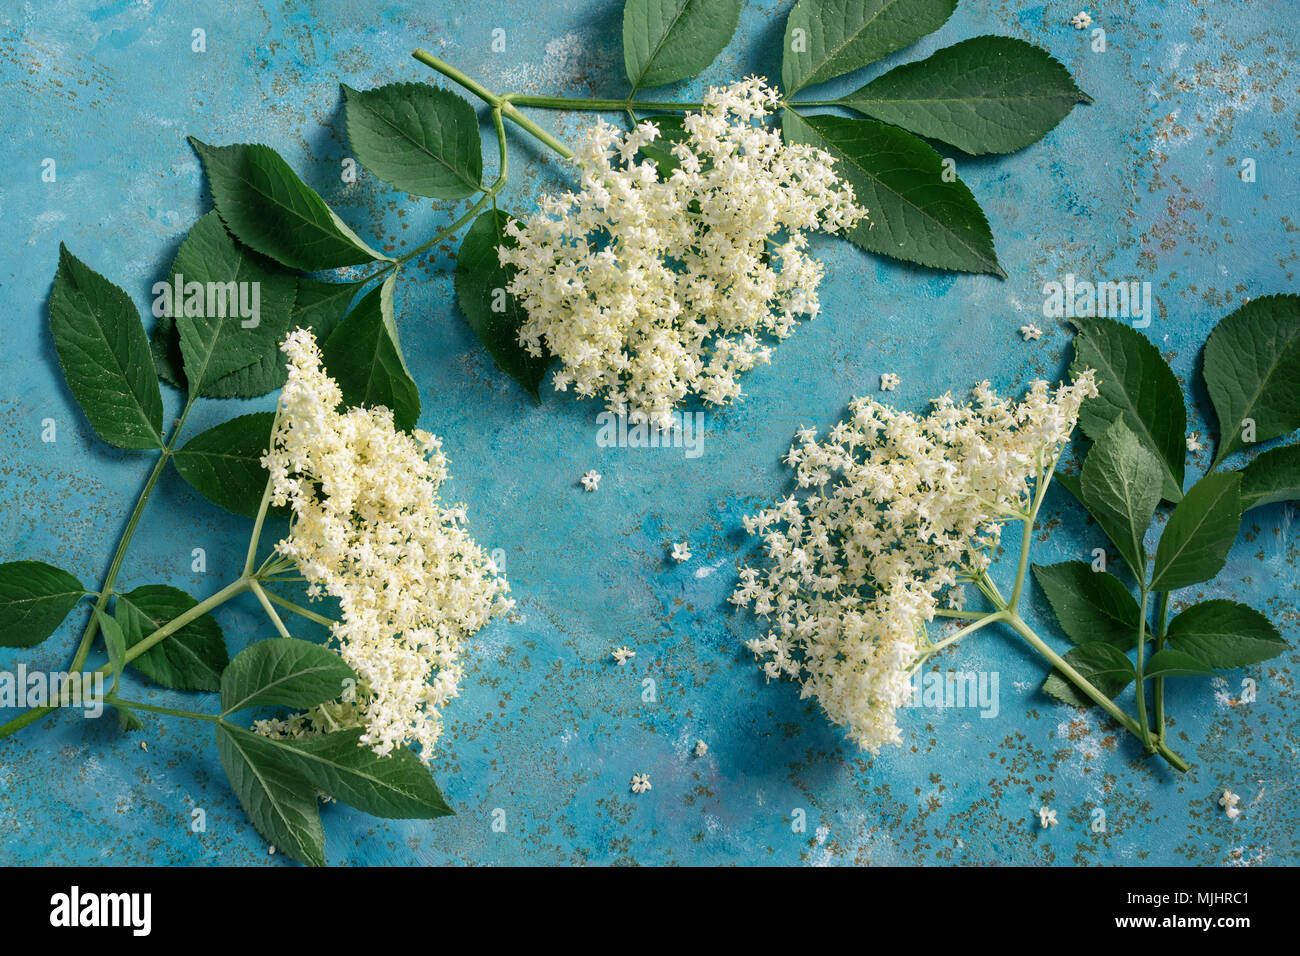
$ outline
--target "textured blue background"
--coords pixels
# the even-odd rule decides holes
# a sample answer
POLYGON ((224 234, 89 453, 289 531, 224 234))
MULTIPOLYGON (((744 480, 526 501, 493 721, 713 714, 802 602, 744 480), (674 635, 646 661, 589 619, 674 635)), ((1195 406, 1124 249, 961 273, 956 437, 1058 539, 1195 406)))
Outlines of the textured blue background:
MULTIPOLYGON (((799 424, 831 425, 852 395, 872 391, 885 370, 902 375, 896 402, 918 410, 930 396, 988 377, 1003 389, 1062 372, 1069 333, 1051 321, 1041 342, 1023 343, 1015 330, 1041 312, 1043 282, 1064 276, 1150 280, 1160 303, 1149 333, 1188 384, 1212 323, 1250 296, 1296 288, 1298 203, 1295 9, 1288 2, 1109 2, 1096 17, 1109 42, 1102 54, 1067 23, 1077 6, 966 2, 939 33, 840 85, 847 90, 887 67, 981 32, 1019 36, 1050 48, 1095 98, 1040 143, 1011 158, 958 159, 958 170, 988 211, 1008 280, 928 273, 825 240, 824 311, 745 381, 746 401, 709 417, 704 456, 686 461, 678 450, 598 449, 593 404, 548 391, 539 408, 493 368, 453 306, 450 242, 402 283, 397 304, 405 347, 426 404, 422 424, 443 436, 455 476, 449 493, 467 503, 477 538, 505 552, 521 620, 493 625, 472 642, 463 696, 453 704, 436 774, 459 815, 431 823, 381 822, 338 806, 324 808, 331 863, 1293 863, 1298 860, 1296 653, 1228 678, 1225 697, 1248 675, 1260 685, 1256 703, 1231 707, 1208 681, 1172 685, 1173 742, 1196 766, 1181 779, 1142 755, 1128 736, 1041 696, 1042 664, 1011 635, 985 630, 948 654, 940 666, 1000 673, 1001 713, 918 710, 903 717, 905 746, 873 760, 857 753, 790 684, 766 686, 741 644, 755 626, 725 605, 745 543, 738 518, 786 487, 779 458, 799 424), (1245 813, 1234 824, 1214 802, 1224 786, 1242 794, 1245 813), (696 557, 680 567, 665 560, 671 541, 687 539, 696 557), (583 494, 575 482, 588 467, 605 473, 599 494, 583 494), (649 772, 655 789, 639 798, 627 790, 633 772, 649 772), (610 647, 627 642, 638 654, 624 669, 610 663, 610 647), (1061 825, 1040 832, 1036 809, 1056 807, 1061 825), (1257 160, 1256 183, 1237 176, 1243 157, 1257 160), (1105 834, 1087 826, 1094 806, 1108 814, 1105 834), (642 703, 642 679, 656 681, 657 703, 642 703), (505 810, 506 832, 492 832, 492 808, 505 810), (791 831, 794 809, 806 811, 807 832, 791 831), (711 747, 703 759, 689 754, 697 736, 711 747)), ((541 0, 535 3, 250 3, 117 2, 4 3, 0 19, 1 137, 0 560, 39 557, 98 582, 149 463, 96 440, 59 379, 44 312, 59 240, 130 293, 147 316, 148 291, 207 202, 198 164, 184 138, 271 143, 365 236, 397 251, 417 245, 464 205, 413 201, 367 178, 345 187, 338 83, 363 88, 431 76, 408 53, 423 44, 496 90, 621 96, 620 6, 608 0, 541 0), (42 158, 57 159, 57 183, 40 182, 42 158), (55 444, 38 440, 43 418, 59 423, 55 444), (193 28, 207 30, 207 53, 190 52, 193 28), (507 53, 489 50, 495 27, 506 29, 507 53)), ((205 728, 146 717, 147 753, 112 722, 60 716, 0 744, 0 859, 9 862, 276 864, 230 794, 205 728), (207 833, 189 831, 191 808, 207 809, 207 833)), ((169 582, 204 597, 236 573, 248 529, 167 476, 149 509, 119 585, 169 582), (193 547, 208 550, 207 574, 189 572, 193 547)), ((1281 505, 1250 512, 1227 569, 1206 589, 1264 608, 1297 641, 1295 511, 1281 505)), ((776 76, 787 1, 748 0, 737 38, 704 76, 715 81, 755 71, 776 76)), ((1038 536, 1037 561, 1086 557, 1101 536, 1063 492, 1054 491, 1038 536)), ((560 172, 527 138, 516 137, 506 208, 524 209, 560 172)), ((0 651, 0 665, 63 666, 85 608, 34 651, 0 651)), ((267 632, 252 601, 225 606, 219 615, 233 649, 267 632)), ((191 418, 193 433, 244 408, 239 403, 203 403, 191 418)), ((584 117, 535 113, 561 135, 577 136, 584 117)), ((1208 403, 1199 387, 1191 392, 1192 427, 1205 432, 1208 403)), ((1034 589, 1031 620, 1064 647, 1034 589)), ((182 696, 141 688, 154 703, 178 703, 182 696)))

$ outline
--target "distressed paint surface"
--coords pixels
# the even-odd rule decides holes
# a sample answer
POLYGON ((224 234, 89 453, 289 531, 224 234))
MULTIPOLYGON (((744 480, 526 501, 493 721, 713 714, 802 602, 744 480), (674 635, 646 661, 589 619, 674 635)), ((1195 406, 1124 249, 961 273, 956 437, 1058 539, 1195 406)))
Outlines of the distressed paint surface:
MULTIPOLYGON (((1159 303, 1148 332, 1187 385, 1213 322, 1251 296, 1297 289, 1297 40, 1287 2, 1116 2, 1095 15, 1108 40, 1104 54, 1067 23, 1075 6, 967 2, 937 35, 827 89, 845 92, 885 69, 977 33, 1011 34, 1047 46, 1094 96, 1042 142, 1010 158, 956 159, 994 228, 1007 280, 929 273, 822 240, 824 310, 746 379, 743 404, 708 415, 704 454, 596 447, 596 404, 548 390, 539 408, 493 367, 453 305, 451 242, 411 272, 398 291, 399 327, 426 406, 421 425, 442 435, 455 474, 448 493, 468 505, 475 536, 504 553, 520 616, 476 637, 434 773, 459 815, 435 822, 385 822, 334 805, 323 808, 331 863, 737 864, 970 863, 1294 864, 1298 861, 1296 654, 1211 682, 1170 682, 1171 741, 1195 766, 1182 778, 1142 755, 1128 734, 1040 695, 1044 666, 1014 635, 989 628, 943 655, 939 667, 999 674, 999 712, 916 710, 902 717, 906 744, 875 759, 857 753, 790 684, 766 686, 741 643, 756 626, 725 603, 748 545, 739 518, 788 486, 780 459, 798 425, 832 425, 851 396, 873 391, 886 370, 903 378, 892 399, 908 409, 987 377, 1003 390, 1062 373, 1070 350, 1065 324, 1041 319, 1043 282, 1064 277, 1150 280, 1159 303), (1215 802, 1225 786, 1242 795, 1243 816, 1231 823, 1215 802), (672 541, 689 540, 695 558, 680 566, 667 560, 672 541), (583 493, 577 478, 590 467, 605 474, 598 493, 583 493), (1232 705, 1246 676, 1259 683, 1255 703, 1232 705), (1037 317, 1044 339, 1024 344, 1016 329, 1037 317), (626 642, 638 656, 617 668, 608 652, 626 642), (1061 824, 1040 831, 1037 809, 1055 807, 1061 824), (635 797, 628 780, 648 772, 654 790, 635 797), (1238 176, 1244 158, 1256 160, 1256 182, 1238 176), (1096 806, 1106 811, 1106 832, 1090 827, 1096 806)), ((433 77, 408 56, 422 44, 497 90, 621 96, 620 5, 605 2, 382 4, 249 2, 202 10, 184 2, 6 3, 0 15, 4 174, 0 181, 0 380, 0 560, 46 559, 97 585, 150 462, 99 443, 60 380, 44 312, 60 241, 131 294, 147 318, 150 290, 208 200, 187 133, 209 142, 271 143, 367 238, 394 252, 415 246, 464 205, 411 200, 366 177, 346 187, 339 88, 433 77), (43 158, 57 160, 57 183, 40 182, 43 158), (206 29, 207 53, 191 53, 192 29, 206 29), (505 29, 507 53, 489 49, 496 27, 505 29), (45 418, 57 423, 57 442, 39 440, 45 418)), ((283 864, 253 831, 227 786, 206 728, 146 715, 144 733, 123 737, 114 722, 60 716, 0 743, 0 860, 7 863, 283 864), (206 832, 191 832, 193 809, 206 811, 206 832)), ((199 499, 173 473, 162 481, 125 566, 120 589, 164 581, 205 597, 237 573, 249 526, 199 499), (207 573, 190 572, 196 547, 208 553, 207 573)), ((1278 504, 1249 513, 1228 565, 1213 584, 1178 596, 1223 595, 1266 609, 1294 647, 1298 638, 1295 509, 1278 504)), ((711 81, 778 69, 786 1, 748 0, 737 37, 704 76, 711 81)), ((1053 491, 1036 537, 1036 561, 1087 558, 1102 536, 1063 491, 1053 491)), ((506 209, 525 209, 541 187, 560 187, 562 171, 527 138, 515 135, 506 209)), ((0 650, 0 667, 62 668, 84 622, 84 606, 47 643, 29 651, 0 650)), ((241 600, 217 612, 233 650, 268 632, 255 602, 241 600)), ((196 431, 263 403, 203 402, 190 419, 196 431)), ((1029 621, 1063 649, 1037 587, 1030 589, 1029 621)), ((1198 384, 1190 395, 1191 428, 1213 433, 1208 398, 1198 384)), ((577 136, 587 118, 536 112, 560 136, 577 136)), ((185 696, 139 685, 143 700, 184 706, 185 696)))

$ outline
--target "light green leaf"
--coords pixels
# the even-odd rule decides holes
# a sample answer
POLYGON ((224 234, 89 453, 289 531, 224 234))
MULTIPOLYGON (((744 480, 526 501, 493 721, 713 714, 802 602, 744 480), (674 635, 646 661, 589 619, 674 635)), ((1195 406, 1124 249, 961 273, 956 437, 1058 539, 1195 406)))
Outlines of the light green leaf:
MULTIPOLYGON (((1103 642, 1094 642, 1072 648, 1063 655, 1066 662, 1103 694, 1112 699, 1116 696, 1135 679, 1136 672, 1132 663, 1123 652, 1111 645, 1103 642)), ((1095 702, 1085 694, 1062 671, 1054 670, 1048 677, 1042 687, 1045 692, 1068 704, 1083 708, 1095 706, 1095 702)))
POLYGON ((256 143, 213 147, 190 137, 190 141, 203 161, 217 211, 229 229, 243 244, 287 266, 310 272, 390 258, 369 247, 305 184, 273 149, 256 143))
POLYGON ((1087 455, 1081 475, 1080 485, 1084 503, 1140 582, 1145 581, 1146 561, 1144 537, 1160 499, 1160 464, 1126 425, 1123 418, 1117 418, 1107 430, 1099 436, 1087 455))
POLYGON ((1076 86, 1068 70, 1041 47, 1010 37, 980 36, 943 48, 925 60, 899 66, 838 101, 844 106, 925 137, 945 142, 972 154, 1015 152, 1042 138, 1066 116, 1075 104, 1092 100, 1076 86))
POLYGON ((787 97, 806 86, 818 84, 858 69, 913 43, 942 26, 955 10, 958 0, 799 0, 788 17, 783 46, 782 83, 787 97))
POLYGON ((421 412, 418 389, 406 367, 395 333, 395 324, 392 312, 392 288, 386 283, 368 293, 342 321, 322 348, 325 366, 331 377, 338 381, 347 405, 371 407, 383 406, 392 410, 397 428, 409 431, 414 428, 421 412))
POLYGON ((61 243, 59 264, 49 302, 49 320, 54 343, 69 388, 99 437, 119 447, 131 449, 162 448, 162 402, 149 345, 139 313, 125 292, 77 259, 61 243))
POLYGON ((273 638, 256 642, 237 655, 223 673, 221 680, 222 716, 249 708, 267 706, 284 706, 302 711, 343 694, 345 681, 356 679, 353 672, 336 653, 324 647, 294 638, 273 638))
POLYGON ((1300 295, 1287 294, 1267 296, 1252 300, 1219 322, 1205 345, 1203 374, 1219 421, 1220 436, 1214 466, 1245 445, 1245 421, 1253 422, 1255 442, 1261 442, 1289 433, 1300 426, 1300 295))
POLYGON ((1100 640, 1123 649, 1135 647, 1140 614, 1137 603, 1126 587, 1114 576, 1105 572, 1094 572, 1088 562, 1074 561, 1047 566, 1033 565, 1034 576, 1044 591, 1062 628, 1077 646, 1100 640))
POLYGON ((87 591, 78 580, 66 571, 40 561, 17 561, 0 564, 0 647, 33 647, 48 638, 87 591))
POLYGON ((1159 542, 1151 586, 1152 590, 1170 591, 1211 579, 1222 569, 1240 528, 1242 509, 1240 490, 1242 476, 1237 473, 1207 475, 1197 482, 1173 511, 1159 542))
POLYGON ((837 174, 852 184, 858 204, 869 213, 847 236, 861 248, 935 268, 1006 276, 999 264, 988 222, 969 189, 960 180, 944 181, 942 158, 929 146, 905 130, 870 120, 825 116, 803 116, 788 108, 784 113, 783 130, 787 141, 814 145, 835 157, 837 174))
POLYGON ((1280 501, 1300 500, 1300 444, 1293 444, 1272 449, 1261 454, 1241 469, 1242 481, 1241 491, 1244 510, 1280 501))
MULTIPOLYGON (((211 614, 204 614, 179 629, 132 661, 130 665, 157 684, 173 689, 219 691, 221 674, 230 663, 221 627, 211 614)), ((197 603, 189 594, 177 588, 165 585, 146 585, 119 596, 115 608, 115 618, 121 626, 126 650, 131 648, 166 624, 195 607, 197 603)))
POLYGON ((112 694, 117 692, 125 662, 126 643, 121 624, 98 608, 95 612, 104 641, 111 669, 112 679, 112 694))
POLYGON ((207 499, 232 512, 247 517, 256 517, 268 477, 260 459, 268 451, 274 412, 263 412, 237 417, 200 433, 174 454, 173 462, 180 476, 207 499))
POLYGON ((478 120, 470 104, 455 93, 422 83, 394 83, 369 91, 358 91, 343 85, 349 142, 361 163, 383 181, 413 195, 446 199, 461 199, 479 192, 482 175, 482 157, 478 120))
POLYGON ((1170 622, 1167 632, 1169 643, 1213 668, 1226 669, 1249 666, 1274 658, 1287 650, 1289 646, 1269 619, 1258 611, 1243 604, 1223 599, 1213 599, 1193 605, 1180 613, 1170 622))
POLYGON ((1207 665, 1193 656, 1173 648, 1165 648, 1158 651, 1145 663, 1144 678, 1198 676, 1215 673, 1215 669, 1207 665))
POLYGON ((625 66, 632 90, 663 85, 696 76, 709 66, 730 40, 737 27, 741 0, 626 0, 623 19, 623 43, 625 66))

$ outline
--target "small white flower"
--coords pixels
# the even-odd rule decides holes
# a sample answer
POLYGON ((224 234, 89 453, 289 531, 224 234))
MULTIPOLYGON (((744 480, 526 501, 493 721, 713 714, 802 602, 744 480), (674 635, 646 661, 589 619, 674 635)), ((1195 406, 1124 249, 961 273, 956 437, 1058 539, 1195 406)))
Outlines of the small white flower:
POLYGON ((673 542, 671 558, 680 563, 688 560, 693 556, 688 543, 682 542, 673 542))
POLYGON ((635 652, 626 646, 622 646, 612 650, 612 657, 618 666, 623 666, 628 659, 636 656, 635 652))
POLYGON ((1044 806, 1039 809, 1040 823, 1041 828, 1045 829, 1058 824, 1056 811, 1048 807, 1044 806))
POLYGON ((708 745, 701 739, 697 739, 693 752, 696 757, 703 757, 708 751, 708 745))
POLYGON ((1039 340, 1043 334, 1042 329, 1038 327, 1035 323, 1032 322, 1020 328, 1020 333, 1024 341, 1039 340))
POLYGON ((949 591, 948 598, 948 607, 955 610, 964 610, 966 597, 964 588, 960 586, 956 586, 949 591))
POLYGON ((275 855, 277 851, 276 847, 273 845, 268 845, 268 855, 275 855))
POLYGON ((633 775, 630 785, 632 793, 641 794, 652 789, 648 774, 639 773, 633 775))
POLYGON ((1087 10, 1083 10, 1072 17, 1071 22, 1074 27, 1079 30, 1085 29, 1093 23, 1092 18, 1087 10))
POLYGON ((1191 432, 1186 439, 1186 447, 1189 452, 1196 452, 1205 448, 1199 439, 1199 432, 1191 432))
POLYGON ((593 470, 589 470, 581 476, 581 483, 586 491, 591 492, 598 490, 599 483, 602 477, 601 474, 593 470))
POLYGON ((1229 790, 1225 789, 1218 803, 1224 808, 1226 816, 1231 820, 1235 820, 1241 814, 1241 810, 1237 807, 1241 797, 1229 790))
POLYGON ((900 377, 896 374, 892 373, 883 373, 880 377, 880 390, 885 391, 891 391, 897 388, 901 381, 900 377))

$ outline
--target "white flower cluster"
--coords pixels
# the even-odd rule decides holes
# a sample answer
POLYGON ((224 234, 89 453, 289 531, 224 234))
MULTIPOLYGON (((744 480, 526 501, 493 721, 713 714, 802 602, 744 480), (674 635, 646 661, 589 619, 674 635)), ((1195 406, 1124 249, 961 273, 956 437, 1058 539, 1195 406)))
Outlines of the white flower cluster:
POLYGON ((823 265, 806 252, 808 231, 838 232, 852 227, 866 212, 855 205, 852 188, 834 175, 832 156, 809 146, 783 144, 779 133, 760 124, 779 102, 779 95, 759 78, 750 78, 706 93, 702 111, 684 116, 685 138, 670 146, 677 166, 665 178, 640 151, 661 134, 649 121, 626 134, 599 120, 573 158, 581 174, 581 192, 541 198, 537 213, 506 228, 518 245, 499 249, 500 262, 518 270, 508 289, 528 311, 519 339, 535 356, 547 349, 561 360, 554 386, 587 396, 604 395, 610 411, 664 427, 671 425, 671 411, 690 393, 717 405, 741 395, 737 375, 770 360, 771 340, 786 338, 800 318, 816 316, 823 265))
POLYGON ((764 570, 744 567, 732 603, 751 607, 770 626, 765 636, 746 642, 769 677, 801 681, 803 697, 815 696, 833 723, 846 726, 850 737, 870 752, 901 740, 894 710, 908 699, 910 671, 929 644, 924 623, 934 618, 940 592, 985 569, 1001 534, 1001 521, 1025 515, 1036 478, 1050 472, 1075 425, 1081 401, 1097 394, 1092 370, 1051 392, 1044 381, 1035 382, 1022 403, 1000 399, 985 382, 974 390, 971 404, 957 405, 948 395, 934 401, 930 414, 921 419, 866 398, 850 404, 851 417, 833 427, 823 443, 812 429, 802 429, 785 460, 794 470, 799 491, 745 521, 747 531, 762 537, 768 562, 764 570))
POLYGON ((258 729, 272 733, 300 733, 362 726, 361 742, 382 754, 409 743, 419 744, 421 759, 429 761, 442 728, 441 710, 458 692, 460 642, 481 628, 491 617, 512 608, 507 585, 488 555, 462 526, 466 516, 463 506, 442 507, 437 494, 447 469, 438 438, 419 430, 409 435, 396 429, 389 409, 351 407, 340 411, 342 392, 321 366, 321 355, 310 332, 297 328, 281 346, 290 361, 271 449, 262 461, 272 477, 272 505, 292 507, 291 534, 275 546, 278 553, 292 559, 308 582, 312 599, 328 595, 340 600, 341 619, 331 627, 342 656, 360 678, 355 698, 327 705, 292 720, 266 722, 258 729))

